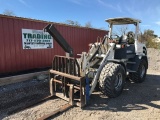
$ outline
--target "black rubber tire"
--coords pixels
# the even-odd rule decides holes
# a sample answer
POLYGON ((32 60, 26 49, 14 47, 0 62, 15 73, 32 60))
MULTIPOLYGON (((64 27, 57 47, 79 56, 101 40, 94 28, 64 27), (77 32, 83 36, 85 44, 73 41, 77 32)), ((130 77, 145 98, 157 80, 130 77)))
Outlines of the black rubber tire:
POLYGON ((129 73, 129 79, 136 83, 141 83, 145 80, 146 76, 147 68, 147 64, 146 60, 142 59, 138 67, 138 68, 137 72, 135 72, 129 73), (144 69, 145 70, 143 74, 142 73, 142 69, 144 69))
POLYGON ((112 98, 115 97, 119 96, 123 90, 124 84, 125 84, 126 74, 123 66, 119 64, 113 63, 109 63, 105 65, 102 70, 100 74, 99 81, 99 86, 101 91, 104 95, 108 95, 107 96, 112 98), (121 76, 121 80, 120 81, 118 80, 118 83, 116 87, 115 84, 117 80, 116 78, 118 77, 119 79, 119 76, 121 76))

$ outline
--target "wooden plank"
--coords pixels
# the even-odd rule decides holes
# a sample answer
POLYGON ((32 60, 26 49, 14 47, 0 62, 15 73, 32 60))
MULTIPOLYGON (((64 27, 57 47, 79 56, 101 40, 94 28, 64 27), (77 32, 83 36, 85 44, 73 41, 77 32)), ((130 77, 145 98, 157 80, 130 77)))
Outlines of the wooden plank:
POLYGON ((8 77, 0 78, 0 86, 1 86, 14 83, 20 82, 28 80, 33 79, 34 76, 37 76, 41 74, 47 74, 50 72, 48 71, 40 71, 42 72, 37 72, 33 73, 25 74, 14 76, 8 77))

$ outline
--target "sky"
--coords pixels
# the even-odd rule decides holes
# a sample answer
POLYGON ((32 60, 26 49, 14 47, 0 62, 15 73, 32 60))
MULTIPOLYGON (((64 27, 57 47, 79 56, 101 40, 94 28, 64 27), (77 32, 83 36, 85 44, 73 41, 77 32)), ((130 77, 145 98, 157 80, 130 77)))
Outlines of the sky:
POLYGON ((6 10, 14 11, 13 12, 16 16, 30 18, 41 20, 56 22, 60 23, 65 22, 67 21, 65 20, 69 20, 78 21, 84 27, 85 23, 90 22, 94 28, 102 28, 108 30, 108 25, 105 21, 105 19, 117 17, 129 17, 133 18, 140 19, 142 22, 140 26, 141 32, 143 32, 148 29, 154 30, 154 33, 160 37, 160 0, 0 0, 0 14, 4 14, 2 13, 6 10))

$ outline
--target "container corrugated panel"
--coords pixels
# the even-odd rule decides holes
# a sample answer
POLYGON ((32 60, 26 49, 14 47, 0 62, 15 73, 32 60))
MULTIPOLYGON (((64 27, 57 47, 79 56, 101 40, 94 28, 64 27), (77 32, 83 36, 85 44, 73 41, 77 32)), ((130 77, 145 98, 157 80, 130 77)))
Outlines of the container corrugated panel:
MULTIPOLYGON (((16 72, 21 71, 38 68, 43 68, 51 66, 52 58, 53 60, 54 55, 65 55, 65 53, 62 49, 57 43, 55 40, 53 43, 53 49, 23 49, 22 46, 22 28, 29 29, 31 29, 42 30, 49 22, 37 20, 23 18, 15 17, 10 17, 2 15, 0 15, 0 74, 7 73, 12 73, 16 72)), ((55 23, 53 23, 58 30, 71 46, 73 48, 74 52, 74 56, 77 57, 76 54, 80 54, 83 50, 87 52, 89 48, 88 45, 89 43, 93 43, 98 40, 97 39, 98 36, 103 38, 103 36, 107 34, 107 31, 102 30, 94 29, 79 27, 75 27, 67 25, 55 23)))

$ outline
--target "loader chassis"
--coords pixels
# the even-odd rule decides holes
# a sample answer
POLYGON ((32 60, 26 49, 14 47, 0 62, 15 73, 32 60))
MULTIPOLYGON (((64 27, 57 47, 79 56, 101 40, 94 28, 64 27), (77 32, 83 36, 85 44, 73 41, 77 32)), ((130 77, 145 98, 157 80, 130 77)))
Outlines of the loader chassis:
POLYGON ((60 56, 56 55, 52 62, 52 68, 50 71, 50 92, 52 96, 54 95, 60 97, 65 100, 66 100, 72 105, 77 105, 81 107, 85 106, 89 101, 89 97, 98 85, 103 94, 109 97, 116 97, 120 95, 123 90, 125 84, 125 80, 127 76, 133 81, 139 83, 145 80, 146 73, 148 66, 147 53, 146 48, 144 44, 138 41, 139 27, 140 20, 129 18, 114 18, 106 20, 110 26, 108 35, 104 36, 105 37, 94 43, 89 44, 90 47, 88 53, 83 51, 81 55, 80 53, 80 58, 76 58, 72 57, 74 55, 73 50, 67 42, 53 25, 49 24, 43 29, 46 31, 53 37, 64 50, 66 52, 66 56, 60 56), (120 25, 122 24, 134 24, 136 29, 134 34, 132 33, 128 33, 128 36, 123 35, 119 38, 118 42, 113 39, 111 35, 112 35, 112 27, 115 25, 120 25), (134 40, 134 43, 129 43, 127 37, 132 36, 134 40))

